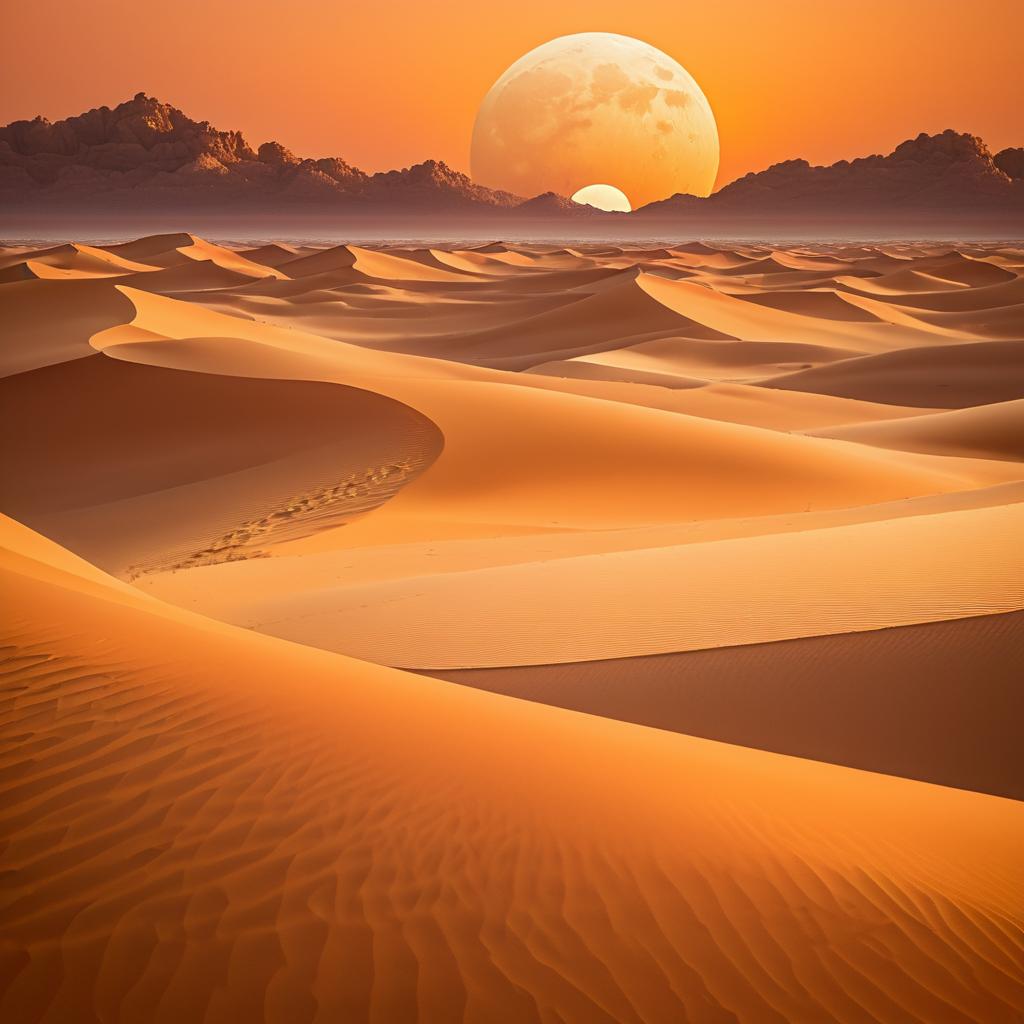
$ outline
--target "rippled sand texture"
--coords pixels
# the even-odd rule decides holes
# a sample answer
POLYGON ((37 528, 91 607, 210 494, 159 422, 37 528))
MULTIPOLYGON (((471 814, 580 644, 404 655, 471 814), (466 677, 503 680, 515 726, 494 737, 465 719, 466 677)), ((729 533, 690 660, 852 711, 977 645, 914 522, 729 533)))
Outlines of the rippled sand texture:
POLYGON ((1024 780, 1017 726, 1024 712, 1024 248, 1016 246, 605 247, 220 245, 182 233, 119 244, 0 248, 1 658, 0 708, 0 1019, 6 1022, 708 1022, 1019 1022, 1024 1014, 1024 780))

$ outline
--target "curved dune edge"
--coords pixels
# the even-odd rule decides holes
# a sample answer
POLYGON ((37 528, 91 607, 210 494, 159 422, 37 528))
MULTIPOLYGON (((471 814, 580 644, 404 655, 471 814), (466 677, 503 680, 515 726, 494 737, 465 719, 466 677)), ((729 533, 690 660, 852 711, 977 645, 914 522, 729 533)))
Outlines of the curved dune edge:
POLYGON ((71 243, 42 250, 20 252, 20 260, 6 263, 0 271, 0 283, 32 278, 43 279, 79 279, 104 278, 152 272, 154 268, 148 265, 122 258, 101 248, 77 243, 71 243))
POLYGON ((130 299, 104 279, 60 280, 41 280, 33 279, 0 284, 0 300, 4 313, 4 329, 0 334, 0 378, 94 354, 89 339, 105 330, 130 322, 136 310, 130 299))
POLYGON ((371 533, 409 540, 446 532, 502 532, 513 524, 522 529, 597 529, 749 513, 846 506, 969 488, 1013 478, 1011 470, 903 455, 597 399, 548 388, 548 378, 504 375, 415 356, 373 351, 307 334, 230 317, 172 299, 121 287, 138 310, 132 325, 96 334, 91 343, 111 355, 158 365, 216 373, 338 382, 382 394, 414 409, 436 424, 446 438, 444 451, 428 472, 372 518, 371 533))
MULTIPOLYGON (((641 274, 636 281, 647 294, 667 308, 697 321, 705 326, 745 341, 775 342, 781 339, 804 344, 837 345, 867 354, 918 344, 936 344, 947 336, 953 341, 966 341, 970 334, 952 329, 939 328, 916 319, 911 323, 902 313, 896 322, 876 322, 844 323, 752 304, 739 298, 715 291, 696 283, 680 280, 672 281, 649 274, 641 274)), ((843 298, 850 300, 852 296, 845 294, 843 298)))
POLYGON ((962 408, 1008 401, 1024 397, 1024 340, 980 341, 931 347, 925 346, 861 357, 773 377, 760 383, 767 388, 789 389, 933 410, 962 408))
POLYGON ((1002 403, 934 413, 888 421, 854 424, 841 428, 814 432, 816 436, 825 436, 893 449, 943 455, 953 455, 1024 462, 1024 399, 1002 403))
POLYGON ((1024 800, 1024 781, 1019 770, 1019 722, 1024 714, 1024 697, 1017 682, 1024 660, 1024 611, 851 633, 711 650, 560 665, 450 671, 431 675, 472 687, 591 714, 820 761, 1024 800))
POLYGON ((281 273, 274 268, 253 262, 242 252, 213 243, 190 233, 179 233, 151 236, 120 244, 101 247, 107 252, 118 258, 133 260, 152 268, 165 270, 175 267, 215 267, 226 270, 233 270, 249 277, 278 277, 281 273))
POLYGON ((302 562, 243 563, 198 570, 191 579, 155 578, 150 586, 157 594, 196 605, 220 618, 289 640, 407 669, 454 669, 556 664, 729 647, 1024 609, 1024 552, 1015 540, 1024 528, 1024 505, 1014 504, 664 547, 615 550, 411 576, 403 574, 350 583, 345 572, 303 583, 302 562))
POLYGON ((643 729, 447 686, 221 627, 139 597, 132 606, 52 567, 24 529, 6 522, 7 547, 28 553, 4 568, 3 587, 18 592, 18 615, 4 625, 5 675, 14 695, 3 707, 4 757, 1 865, 8 874, 5 931, 15 970, 0 999, 7 1020, 67 1020, 84 1004, 128 1020, 166 1021, 178 1016, 338 1019, 672 1021, 684 1017, 739 1020, 1008 1020, 1024 1008, 1024 911, 1018 881, 1024 818, 1020 804, 643 729))
POLYGON ((337 385, 198 374, 122 361, 99 354, 0 380, 0 433, 21 440, 4 453, 5 509, 114 573, 134 577, 150 572, 259 556, 267 546, 334 528, 382 506, 430 466, 444 445, 441 435, 430 422, 407 407, 382 396, 337 385))

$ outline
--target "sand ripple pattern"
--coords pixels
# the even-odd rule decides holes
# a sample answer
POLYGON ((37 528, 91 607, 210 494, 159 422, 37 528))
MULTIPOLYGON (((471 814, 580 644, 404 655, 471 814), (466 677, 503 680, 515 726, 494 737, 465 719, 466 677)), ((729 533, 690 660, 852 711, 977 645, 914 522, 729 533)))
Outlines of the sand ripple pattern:
POLYGON ((3 1020, 14 1021, 580 1021, 889 1021, 1012 1022, 1024 1008, 1024 922, 1018 861, 1024 818, 1016 803, 799 762, 496 698, 237 633, 155 616, 149 605, 20 577, 21 608, 3 630, 2 726, 3 1020), (972 823, 971 835, 939 842, 951 814, 972 823))

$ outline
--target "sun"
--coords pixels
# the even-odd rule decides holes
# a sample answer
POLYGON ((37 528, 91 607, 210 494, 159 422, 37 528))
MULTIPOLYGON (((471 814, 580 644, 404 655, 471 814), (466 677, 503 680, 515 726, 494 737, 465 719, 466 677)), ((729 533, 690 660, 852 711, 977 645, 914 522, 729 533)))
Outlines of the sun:
POLYGON ((603 181, 625 195, 633 209, 679 192, 705 196, 713 189, 719 164, 719 142, 716 122, 708 101, 698 84, 678 62, 646 42, 617 34, 593 32, 560 37, 535 48, 511 65, 490 88, 478 111, 471 144, 471 171, 476 182, 529 197, 548 191, 570 196, 603 181))
POLYGON ((571 196, 572 201, 582 205, 588 205, 607 212, 631 212, 631 205, 627 196, 619 189, 614 186, 606 184, 593 184, 581 188, 571 196))

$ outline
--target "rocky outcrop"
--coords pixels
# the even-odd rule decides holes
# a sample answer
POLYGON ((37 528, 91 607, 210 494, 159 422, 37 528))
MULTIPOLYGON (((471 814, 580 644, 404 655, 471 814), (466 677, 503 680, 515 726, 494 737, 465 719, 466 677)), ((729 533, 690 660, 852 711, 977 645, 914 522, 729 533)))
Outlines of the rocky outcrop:
POLYGON ((260 145, 257 156, 258 160, 262 163, 274 166, 285 166, 298 165, 301 161, 288 149, 276 141, 269 141, 260 145))
POLYGON ((603 216, 623 216, 619 214, 607 215, 591 206, 577 203, 566 197, 553 192, 547 192, 520 203, 516 208, 516 214, 526 217, 543 217, 547 216, 566 217, 589 217, 594 215, 603 216))
POLYGON ((1024 147, 1017 147, 1004 149, 994 156, 993 161, 997 168, 1013 180, 1024 180, 1024 147))
POLYGON ((888 156, 877 155, 816 167, 801 159, 785 161, 760 172, 745 175, 706 199, 680 195, 640 209, 641 216, 690 215, 748 211, 771 212, 798 208, 802 213, 819 212, 858 213, 889 210, 987 208, 1020 204, 1024 195, 978 137, 949 130, 937 135, 922 134, 901 144, 888 156))
POLYGON ((486 188, 476 184, 466 175, 451 168, 442 161, 428 160, 407 168, 374 174, 367 183, 366 196, 376 202, 390 202, 413 203, 424 202, 461 205, 479 205, 508 208, 522 204, 522 199, 510 193, 486 188))
POLYGON ((55 123, 39 116, 30 121, 17 121, 0 129, 0 165, 20 168, 35 186, 57 185, 65 175, 75 176, 84 168, 111 175, 122 175, 129 188, 157 174, 177 171, 201 158, 226 166, 256 159, 256 155, 239 132, 224 132, 213 128, 208 122, 195 122, 175 108, 141 94, 113 109, 101 107, 55 123))
POLYGON ((483 187, 441 162, 431 160, 402 170, 369 175, 339 158, 301 159, 279 142, 267 141, 254 151, 239 132, 221 132, 206 122, 196 122, 174 107, 141 93, 112 109, 103 107, 54 123, 42 118, 15 122, 0 129, 0 197, 11 203, 42 201, 57 204, 76 202, 88 195, 100 201, 116 201, 119 210, 131 205, 192 202, 251 205, 275 199, 284 203, 313 201, 337 206, 394 204, 405 207, 506 209, 520 203, 520 197, 483 187))

